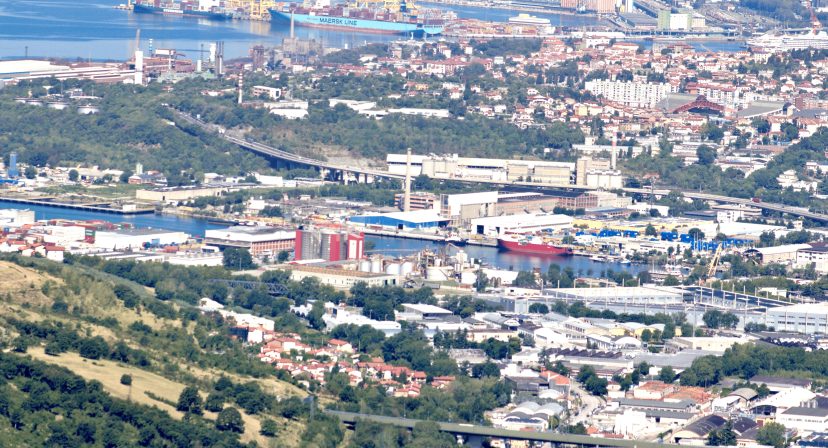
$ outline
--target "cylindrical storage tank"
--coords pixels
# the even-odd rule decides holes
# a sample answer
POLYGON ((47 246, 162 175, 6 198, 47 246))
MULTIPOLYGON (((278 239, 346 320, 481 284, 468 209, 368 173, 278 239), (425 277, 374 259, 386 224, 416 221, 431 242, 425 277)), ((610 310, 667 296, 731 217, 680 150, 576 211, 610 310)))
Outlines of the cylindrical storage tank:
POLYGON ((362 272, 371 272, 371 261, 369 260, 361 260, 359 264, 359 270, 362 272))
POLYGON ((389 275, 400 275, 401 269, 401 265, 398 263, 390 263, 386 266, 385 271, 385 273, 389 275))
POLYGON ((402 263, 400 271, 401 275, 407 275, 413 272, 413 268, 414 266, 412 262, 408 261, 402 263))
POLYGON ((444 270, 438 267, 428 267, 426 271, 426 279, 434 281, 444 281, 448 280, 448 276, 446 274, 444 270))
POLYGON ((382 273, 382 260, 378 258, 376 258, 371 260, 371 267, 370 272, 375 273, 382 273))

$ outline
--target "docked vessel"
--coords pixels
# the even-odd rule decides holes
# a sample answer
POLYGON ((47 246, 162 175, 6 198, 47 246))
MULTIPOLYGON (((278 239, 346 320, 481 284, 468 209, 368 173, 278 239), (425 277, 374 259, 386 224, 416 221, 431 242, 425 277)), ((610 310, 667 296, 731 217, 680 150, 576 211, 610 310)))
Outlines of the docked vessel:
POLYGON ((564 247, 544 240, 536 236, 505 236, 498 239, 498 247, 510 251, 533 254, 563 256, 572 255, 572 249, 568 247, 564 247))
POLYGON ((210 2, 206 0, 184 1, 180 2, 170 1, 138 0, 132 5, 132 10, 137 13, 146 13, 176 16, 184 16, 204 18, 212 20, 229 20, 233 18, 233 14, 214 4, 215 2, 210 2))
POLYGON ((531 14, 522 13, 517 16, 508 19, 509 24, 517 25, 544 26, 548 27, 552 24, 549 19, 542 18, 530 15, 531 14))
POLYGON ((750 47, 770 51, 786 51, 808 49, 828 49, 828 33, 822 30, 815 29, 805 33, 793 34, 789 34, 777 31, 771 32, 749 39, 747 42, 750 47))
POLYGON ((305 27, 357 31, 367 33, 396 34, 412 37, 418 37, 438 35, 442 33, 446 22, 446 17, 439 14, 425 14, 421 17, 410 2, 401 1, 373 2, 368 2, 329 6, 317 4, 311 7, 296 5, 288 5, 281 9, 270 9, 271 20, 275 22, 288 23, 293 23, 297 26, 305 27))

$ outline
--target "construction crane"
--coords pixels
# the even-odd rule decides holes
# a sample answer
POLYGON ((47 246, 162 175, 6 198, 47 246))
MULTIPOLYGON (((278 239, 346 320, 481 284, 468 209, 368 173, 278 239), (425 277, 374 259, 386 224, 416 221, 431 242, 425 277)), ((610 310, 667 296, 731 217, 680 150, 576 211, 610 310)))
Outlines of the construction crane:
POLYGON ((717 248, 713 256, 710 261, 706 274, 704 278, 699 280, 699 284, 703 285, 706 280, 714 276, 717 268, 720 261, 723 250, 724 244, 720 243, 717 248))

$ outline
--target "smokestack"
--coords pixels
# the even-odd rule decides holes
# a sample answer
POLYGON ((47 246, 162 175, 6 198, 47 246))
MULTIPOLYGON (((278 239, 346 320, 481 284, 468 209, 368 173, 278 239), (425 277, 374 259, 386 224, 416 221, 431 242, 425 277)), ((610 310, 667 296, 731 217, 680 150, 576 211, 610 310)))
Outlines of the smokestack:
POLYGON ((614 136, 612 140, 611 161, 611 168, 612 170, 616 170, 617 157, 617 146, 616 137, 614 136))
POLYGON ((134 80, 134 84, 143 85, 143 50, 135 50, 135 61, 134 80))
POLYGON ((404 203, 403 212, 410 212, 411 186, 411 148, 408 148, 406 158, 406 170, 404 190, 404 203))
POLYGON ((294 39, 295 37, 295 33, 294 28, 295 30, 294 19, 294 13, 292 9, 291 12, 290 31, 290 39, 294 39))
POLYGON ((243 104, 243 70, 239 72, 238 89, 238 104, 241 105, 243 104))

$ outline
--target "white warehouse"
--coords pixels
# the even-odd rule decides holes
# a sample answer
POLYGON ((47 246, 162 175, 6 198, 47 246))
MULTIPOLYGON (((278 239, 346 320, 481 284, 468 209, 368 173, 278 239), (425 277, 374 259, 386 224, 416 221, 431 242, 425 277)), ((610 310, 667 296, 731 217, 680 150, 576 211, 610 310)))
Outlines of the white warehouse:
POLYGON ((470 220, 472 232, 479 234, 495 237, 508 233, 522 233, 543 231, 548 229, 554 231, 571 228, 574 219, 568 215, 556 214, 530 213, 532 214, 521 214, 478 218, 470 220))

